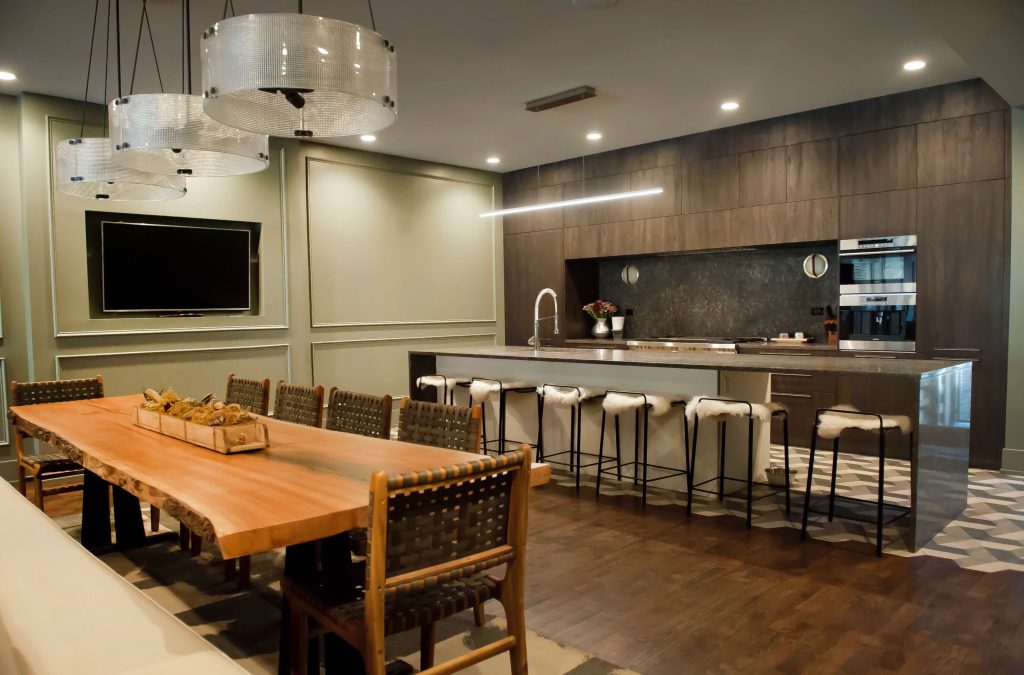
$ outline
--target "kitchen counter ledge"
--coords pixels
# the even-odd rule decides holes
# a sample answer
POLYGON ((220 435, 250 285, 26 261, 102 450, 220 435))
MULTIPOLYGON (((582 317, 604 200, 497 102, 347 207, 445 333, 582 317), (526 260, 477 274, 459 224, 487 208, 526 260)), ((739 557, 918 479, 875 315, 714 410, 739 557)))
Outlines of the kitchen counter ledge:
POLYGON ((924 359, 860 359, 836 356, 821 356, 811 359, 805 357, 769 354, 726 354, 707 352, 664 352, 645 350, 546 347, 536 352, 532 347, 510 346, 493 346, 411 351, 410 355, 462 357, 640 366, 649 366, 726 371, 789 373, 873 374, 916 378, 926 374, 955 367, 962 363, 924 359))

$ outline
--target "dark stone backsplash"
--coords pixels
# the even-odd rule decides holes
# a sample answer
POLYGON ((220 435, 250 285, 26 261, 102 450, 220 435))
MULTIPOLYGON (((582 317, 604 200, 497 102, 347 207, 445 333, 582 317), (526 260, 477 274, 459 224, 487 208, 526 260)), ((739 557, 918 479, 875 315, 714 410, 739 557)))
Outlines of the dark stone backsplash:
POLYGON ((836 311, 838 299, 837 251, 835 246, 814 245, 615 259, 599 262, 599 298, 617 303, 622 314, 631 307, 635 315, 626 318, 625 336, 629 338, 647 338, 663 336, 775 336, 782 332, 802 331, 820 342, 825 340, 822 316, 813 316, 810 308, 830 305, 836 311), (819 279, 808 278, 802 271, 804 258, 811 253, 822 253, 829 259, 828 271, 819 279), (623 267, 631 262, 639 268, 639 282, 631 287, 619 278, 623 267))

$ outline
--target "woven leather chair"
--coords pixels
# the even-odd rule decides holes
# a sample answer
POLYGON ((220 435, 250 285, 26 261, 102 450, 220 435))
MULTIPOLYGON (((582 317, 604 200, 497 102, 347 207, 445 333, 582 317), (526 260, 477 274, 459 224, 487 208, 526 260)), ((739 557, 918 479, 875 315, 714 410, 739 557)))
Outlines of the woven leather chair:
POLYGON ((308 578, 284 577, 281 586, 289 606, 291 673, 306 675, 309 637, 328 631, 336 634, 361 652, 368 675, 385 675, 385 635, 420 627, 421 633, 421 670, 425 673, 448 673, 458 671, 509 650, 513 675, 527 674, 526 633, 523 599, 530 451, 526 445, 499 458, 483 456, 465 464, 389 477, 384 471, 376 471, 370 482, 370 551, 364 567, 354 564, 355 578, 343 578, 341 574, 321 573, 308 578), (434 627, 437 622, 494 597, 503 604, 507 618, 508 636, 433 668, 434 627), (505 575, 498 580, 487 572, 505 564, 505 575))
POLYGON ((323 420, 323 405, 324 391, 322 386, 311 387, 289 384, 282 380, 278 382, 275 400, 274 418, 279 420, 308 426, 321 427, 323 420))
POLYGON ((233 373, 228 375, 228 380, 225 399, 225 403, 236 403, 256 414, 265 416, 269 413, 270 393, 270 379, 261 380, 238 378, 233 373))
POLYGON ((481 453, 481 409, 479 405, 471 408, 420 401, 414 401, 407 397, 402 398, 399 420, 398 440, 407 442, 475 453, 481 453))
POLYGON ((327 410, 326 428, 330 430, 351 433, 371 437, 388 439, 390 435, 392 408, 392 397, 387 395, 381 397, 342 390, 332 387, 330 391, 327 410))
MULTIPOLYGON (((24 440, 27 436, 15 427, 13 433, 18 465, 19 491, 27 497, 27 482, 30 478, 35 484, 36 504, 40 510, 44 510, 44 496, 82 490, 82 484, 66 485, 54 488, 44 489, 43 480, 68 477, 83 474, 83 468, 60 452, 50 452, 28 455, 24 451, 24 440)), ((98 398, 104 397, 102 377, 97 378, 32 382, 10 382, 11 406, 29 405, 98 398)))

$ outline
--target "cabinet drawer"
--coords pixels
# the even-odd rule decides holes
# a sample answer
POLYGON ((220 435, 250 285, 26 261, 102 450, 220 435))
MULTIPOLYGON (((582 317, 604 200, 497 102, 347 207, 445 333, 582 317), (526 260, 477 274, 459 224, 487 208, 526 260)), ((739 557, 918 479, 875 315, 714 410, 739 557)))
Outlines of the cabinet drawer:
POLYGON ((827 373, 802 374, 784 373, 771 373, 771 389, 773 393, 829 392, 833 394, 836 390, 836 375, 827 373))

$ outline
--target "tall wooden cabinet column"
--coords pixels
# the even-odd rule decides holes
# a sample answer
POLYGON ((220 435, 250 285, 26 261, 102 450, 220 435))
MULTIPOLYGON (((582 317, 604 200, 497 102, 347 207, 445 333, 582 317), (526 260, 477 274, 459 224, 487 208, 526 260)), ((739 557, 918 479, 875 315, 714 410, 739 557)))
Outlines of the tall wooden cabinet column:
MULTIPOLYGON (((540 290, 546 287, 552 288, 559 295, 560 309, 564 313, 564 281, 562 242, 563 234, 561 229, 504 235, 505 293, 505 321, 506 343, 512 345, 526 345, 533 332, 533 310, 535 297, 540 290)), ((552 321, 542 323, 541 339, 552 339, 552 321)), ((545 300, 541 315, 546 316, 550 314, 549 300, 545 300)))

